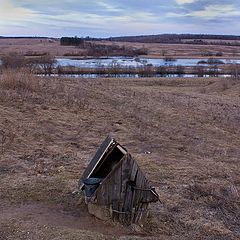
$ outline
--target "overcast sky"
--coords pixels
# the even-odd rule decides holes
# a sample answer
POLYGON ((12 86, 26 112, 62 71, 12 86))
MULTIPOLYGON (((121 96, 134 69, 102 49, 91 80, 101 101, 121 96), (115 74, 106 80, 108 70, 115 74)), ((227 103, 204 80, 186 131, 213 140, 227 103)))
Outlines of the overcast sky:
POLYGON ((240 0, 0 0, 0 35, 23 36, 29 35, 34 36, 51 36, 55 37, 66 36, 87 36, 102 37, 128 35, 171 33, 201 33, 224 34, 231 34, 240 35, 240 0))

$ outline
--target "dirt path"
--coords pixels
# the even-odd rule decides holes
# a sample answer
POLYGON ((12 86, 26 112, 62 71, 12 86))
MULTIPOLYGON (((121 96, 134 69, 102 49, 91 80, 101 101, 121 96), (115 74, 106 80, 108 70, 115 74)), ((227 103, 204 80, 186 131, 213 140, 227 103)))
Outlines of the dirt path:
POLYGON ((41 204, 33 203, 34 204, 29 204, 17 206, 1 206, 0 210, 1 212, 0 219, 0 223, 13 222, 17 222, 21 223, 21 225, 26 227, 26 231, 28 230, 33 233, 37 235, 38 226, 48 226, 48 228, 67 229, 74 231, 79 230, 84 231, 88 231, 96 234, 97 233, 110 236, 120 236, 127 233, 126 229, 119 226, 110 225, 97 220, 97 219, 89 215, 87 209, 81 208, 81 211, 71 212, 64 211, 60 206, 51 206, 41 204))

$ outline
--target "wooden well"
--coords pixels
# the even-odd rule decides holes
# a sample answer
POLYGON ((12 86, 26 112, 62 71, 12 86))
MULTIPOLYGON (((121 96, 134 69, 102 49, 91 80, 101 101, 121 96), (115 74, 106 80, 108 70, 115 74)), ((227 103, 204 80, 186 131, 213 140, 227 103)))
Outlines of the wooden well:
POLYGON ((127 151, 127 150, 118 143, 112 137, 107 137, 100 147, 96 154, 87 167, 80 180, 80 188, 83 190, 85 186, 82 183, 83 180, 89 178, 98 178, 102 179, 100 184, 90 198, 87 198, 88 209, 90 213, 101 219, 106 220, 110 218, 125 224, 139 223, 143 221, 148 214, 148 207, 149 203, 158 201, 159 197, 146 178, 136 162, 127 151))

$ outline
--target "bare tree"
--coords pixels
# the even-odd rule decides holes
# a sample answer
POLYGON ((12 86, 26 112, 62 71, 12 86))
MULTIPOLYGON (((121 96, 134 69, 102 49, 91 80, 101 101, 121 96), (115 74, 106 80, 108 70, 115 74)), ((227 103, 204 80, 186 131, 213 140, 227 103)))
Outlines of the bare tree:
POLYGON ((51 75, 53 71, 54 65, 56 61, 54 57, 48 54, 48 55, 43 56, 39 58, 38 62, 38 66, 42 69, 45 75, 51 75))
POLYGON ((205 73, 205 67, 203 66, 196 66, 195 68, 197 76, 200 77, 204 77, 205 73))
POLYGON ((180 65, 177 65, 176 69, 176 73, 179 77, 183 75, 184 75, 185 71, 185 67, 180 65))
POLYGON ((232 77, 236 79, 240 79, 240 64, 236 64, 238 63, 234 64, 231 64, 230 67, 230 73, 232 77))
POLYGON ((1 57, 2 63, 2 67, 6 69, 18 69, 24 67, 26 65, 26 61, 25 60, 24 55, 17 53, 12 52, 7 55, 5 55, 1 57))

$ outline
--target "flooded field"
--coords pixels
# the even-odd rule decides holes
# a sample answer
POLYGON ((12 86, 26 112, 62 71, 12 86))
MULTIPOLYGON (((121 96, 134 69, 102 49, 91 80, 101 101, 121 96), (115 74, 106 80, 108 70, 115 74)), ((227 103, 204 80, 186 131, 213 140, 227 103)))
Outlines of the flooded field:
MULTIPOLYGON (((161 78, 191 78, 198 77, 197 74, 155 74, 147 76, 146 75, 136 74, 91 74, 88 73, 84 74, 51 74, 50 77, 57 77, 76 78, 83 78, 87 79, 102 78, 132 78, 130 79, 139 78, 150 78, 154 77, 161 78)), ((231 75, 229 74, 219 74, 220 76, 224 78, 231 77, 231 75)), ((211 78, 212 76, 208 74, 207 74, 203 76, 207 78, 211 78)), ((38 76, 44 77, 47 75, 43 74, 38 74, 38 76)))
POLYGON ((131 57, 111 57, 107 58, 80 59, 62 58, 57 58, 56 61, 57 61, 56 66, 70 66, 86 68, 93 68, 110 67, 114 66, 123 67, 142 67, 146 65, 151 65, 155 67, 160 66, 186 66, 190 67, 197 66, 205 66, 211 64, 218 64, 216 65, 227 64, 240 63, 240 60, 222 59, 215 59, 209 58, 201 59, 197 58, 187 59, 176 59, 172 58, 166 59, 147 58, 131 57))

